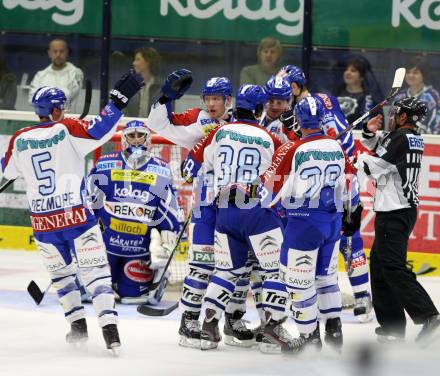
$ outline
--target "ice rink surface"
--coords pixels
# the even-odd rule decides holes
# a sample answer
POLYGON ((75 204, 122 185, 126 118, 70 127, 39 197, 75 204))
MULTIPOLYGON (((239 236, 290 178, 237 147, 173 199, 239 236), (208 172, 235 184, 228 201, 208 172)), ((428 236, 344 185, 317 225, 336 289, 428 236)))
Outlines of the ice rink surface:
MULTIPOLYGON (((118 306, 120 319, 119 327, 122 344, 120 356, 115 358, 105 350, 104 342, 91 306, 86 307, 89 330, 89 339, 87 349, 75 349, 66 344, 64 337, 69 329, 53 291, 49 291, 40 306, 36 306, 25 290, 31 278, 43 289, 50 283, 37 252, 0 251, 0 375, 5 376, 43 375, 48 376, 116 375, 120 376, 211 375, 277 375, 313 376, 324 375, 375 375, 440 375, 440 341, 422 350, 412 342, 420 327, 409 324, 407 342, 394 347, 376 344, 374 330, 377 323, 360 324, 355 321, 351 311, 343 311, 344 348, 341 356, 327 347, 319 354, 305 353, 295 356, 261 354, 257 348, 245 349, 220 345, 218 349, 205 352, 178 346, 179 311, 175 311, 165 318, 152 318, 139 315, 133 306, 118 306)), ((419 278, 439 308, 440 306, 440 278, 419 278)), ((258 322, 256 312, 251 303, 246 317, 256 326, 258 322)), ((340 274, 340 283, 343 291, 350 292, 346 276, 340 274)), ((294 322, 289 320, 288 327, 292 334, 297 335, 294 322)), ((165 298, 169 300, 177 299, 177 294, 170 294, 165 298)))

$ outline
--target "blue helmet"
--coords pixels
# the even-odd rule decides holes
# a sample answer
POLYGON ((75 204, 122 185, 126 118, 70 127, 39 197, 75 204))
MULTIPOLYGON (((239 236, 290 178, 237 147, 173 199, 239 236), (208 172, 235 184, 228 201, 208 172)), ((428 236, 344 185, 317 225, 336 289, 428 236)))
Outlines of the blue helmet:
POLYGON ((263 87, 256 85, 247 84, 243 84, 239 89, 236 95, 235 107, 245 109, 250 111, 254 111, 259 107, 257 106, 262 106, 267 102, 268 98, 266 93, 263 87))
POLYGON ((225 97, 232 96, 232 87, 231 83, 229 79, 225 77, 211 77, 205 84, 202 90, 202 96, 211 95, 221 95, 225 97))
POLYGON ((297 103, 294 109, 295 116, 299 124, 300 128, 315 129, 320 129, 320 120, 322 116, 323 112, 323 108, 321 102, 317 100, 311 96, 307 96, 301 100, 297 103))
POLYGON ((51 114, 53 109, 57 108, 64 111, 67 100, 66 96, 62 90, 55 87, 44 86, 38 89, 34 94, 32 98, 32 102, 36 114, 42 117, 47 117, 51 114))
POLYGON ((302 69, 296 66, 292 65, 287 65, 283 67, 282 67, 280 71, 276 74, 286 79, 289 84, 295 83, 299 85, 300 87, 304 87, 306 84, 306 78, 302 69))
POLYGON ((277 99, 289 101, 291 100, 292 94, 291 88, 289 82, 283 78, 279 76, 272 76, 267 82, 264 89, 269 99, 277 99))

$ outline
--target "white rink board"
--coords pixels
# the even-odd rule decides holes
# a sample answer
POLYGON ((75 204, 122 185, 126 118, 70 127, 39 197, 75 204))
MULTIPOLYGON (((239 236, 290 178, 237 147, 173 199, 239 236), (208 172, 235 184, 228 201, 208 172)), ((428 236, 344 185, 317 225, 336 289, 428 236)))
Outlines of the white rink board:
MULTIPOLYGON (((87 307, 89 334, 88 351, 73 350, 63 341, 68 326, 56 301, 55 295, 52 290, 38 308, 24 290, 32 278, 44 289, 49 279, 36 252, 5 251, 0 254, 0 375, 17 376, 81 376, 85 375, 116 376, 195 375, 199 376, 232 375, 242 376, 259 375, 295 375, 299 376, 338 375, 365 375, 354 360, 358 353, 351 352, 363 343, 371 344, 376 359, 370 372, 375 375, 426 375, 437 374, 439 363, 440 343, 426 350, 419 350, 411 341, 419 329, 410 323, 408 330, 408 344, 398 346, 398 350, 376 345, 374 333, 376 323, 362 324, 356 323, 350 310, 343 313, 345 344, 342 357, 326 348, 318 355, 306 354, 296 357, 260 354, 256 349, 239 349, 221 345, 219 349, 206 352, 182 348, 177 345, 177 332, 179 325, 179 314, 177 310, 165 318, 148 318, 137 314, 134 307, 120 307, 120 331, 123 348, 119 358, 114 358, 105 351, 103 340, 91 307, 87 307)), ((440 277, 420 278, 439 308, 440 304, 440 277)), ((257 326, 257 313, 252 307, 246 316, 257 326)), ((347 278, 341 274, 341 286, 344 291, 349 291, 347 278)), ((290 319, 288 328, 296 335, 294 324, 290 319)))

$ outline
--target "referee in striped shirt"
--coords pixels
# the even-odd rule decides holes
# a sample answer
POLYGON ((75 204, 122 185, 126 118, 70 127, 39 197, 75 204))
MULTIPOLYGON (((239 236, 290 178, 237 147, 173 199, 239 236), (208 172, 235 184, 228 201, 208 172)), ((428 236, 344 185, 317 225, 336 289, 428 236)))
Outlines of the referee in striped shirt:
POLYGON ((416 338, 416 342, 428 342, 434 334, 440 336, 440 315, 426 291, 416 279, 416 275, 406 267, 408 240, 417 220, 417 208, 419 204, 418 189, 418 181, 424 147, 423 139, 417 131, 418 125, 427 114, 427 106, 416 98, 412 97, 399 100, 390 111, 390 132, 378 132, 382 118, 380 114, 365 124, 361 143, 374 153, 372 155, 362 154, 359 159, 359 168, 362 168, 369 178, 374 180, 376 187, 374 198, 375 224, 375 237, 370 256, 372 299, 373 305, 380 327, 375 330, 379 341, 386 342, 404 340, 406 324, 405 310, 415 323, 424 325, 416 338))

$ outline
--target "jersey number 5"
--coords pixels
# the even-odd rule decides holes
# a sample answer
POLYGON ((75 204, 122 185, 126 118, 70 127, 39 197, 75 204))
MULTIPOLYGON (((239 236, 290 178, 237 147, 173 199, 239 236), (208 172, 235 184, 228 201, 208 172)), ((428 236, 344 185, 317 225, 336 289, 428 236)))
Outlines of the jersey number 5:
POLYGON ((43 168, 42 164, 51 160, 51 155, 48 151, 43 153, 37 154, 32 156, 32 162, 34 170, 37 180, 42 183, 38 187, 40 195, 48 195, 52 194, 55 190, 55 170, 47 168, 43 168))

